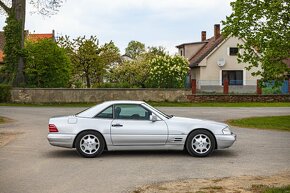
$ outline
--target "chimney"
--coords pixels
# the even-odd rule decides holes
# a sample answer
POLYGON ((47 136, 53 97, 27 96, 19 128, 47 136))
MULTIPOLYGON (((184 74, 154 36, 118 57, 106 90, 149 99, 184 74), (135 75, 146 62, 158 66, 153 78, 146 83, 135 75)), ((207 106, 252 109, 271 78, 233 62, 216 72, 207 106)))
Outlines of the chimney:
POLYGON ((206 39, 206 31, 202 31, 201 34, 201 41, 205 41, 206 39))
POLYGON ((219 38, 221 34, 220 33, 220 24, 215 24, 214 27, 214 36, 215 40, 219 38))

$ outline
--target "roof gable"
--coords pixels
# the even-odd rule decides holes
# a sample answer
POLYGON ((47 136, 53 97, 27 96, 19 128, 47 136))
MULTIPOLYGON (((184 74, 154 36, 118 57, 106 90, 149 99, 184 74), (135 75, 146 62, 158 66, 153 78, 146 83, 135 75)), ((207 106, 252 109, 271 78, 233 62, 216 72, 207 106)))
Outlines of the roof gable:
POLYGON ((198 65, 199 63, 215 49, 218 45, 222 43, 225 38, 225 37, 221 35, 217 38, 213 37, 209 39, 203 47, 193 56, 189 59, 190 65, 188 66, 193 67, 199 66, 198 65))

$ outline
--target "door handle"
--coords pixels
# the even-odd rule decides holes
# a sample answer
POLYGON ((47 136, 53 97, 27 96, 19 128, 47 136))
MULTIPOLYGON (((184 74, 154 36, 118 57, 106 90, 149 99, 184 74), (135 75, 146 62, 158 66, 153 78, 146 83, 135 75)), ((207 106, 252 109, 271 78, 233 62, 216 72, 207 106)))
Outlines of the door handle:
POLYGON ((123 125, 119 124, 113 124, 112 127, 123 127, 123 125))

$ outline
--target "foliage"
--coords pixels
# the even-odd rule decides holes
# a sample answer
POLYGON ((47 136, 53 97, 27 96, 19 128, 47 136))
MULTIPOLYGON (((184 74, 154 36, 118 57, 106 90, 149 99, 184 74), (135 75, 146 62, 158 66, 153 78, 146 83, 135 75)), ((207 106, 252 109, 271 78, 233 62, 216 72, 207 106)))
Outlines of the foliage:
POLYGON ((71 64, 69 59, 66 55, 64 49, 59 47, 53 40, 49 39, 45 39, 35 42, 26 42, 26 55, 27 53, 26 62, 25 73, 27 80, 27 85, 31 87, 40 87, 44 88, 61 87, 68 87, 71 74, 71 64))
POLYGON ((10 85, 2 84, 0 84, 0 102, 8 102, 10 101, 11 93, 10 94, 11 87, 10 85))
POLYGON ((135 59, 142 54, 145 53, 146 49, 145 51, 145 44, 141 43, 142 42, 132 40, 132 41, 129 42, 127 48, 125 50, 125 55, 126 55, 131 58, 134 59, 135 59))
POLYGON ((16 17, 12 14, 6 18, 6 25, 4 28, 5 43, 4 48, 5 57, 4 58, 4 66, 1 70, 1 77, 2 81, 11 84, 14 80, 17 68, 17 65, 20 55, 22 55, 21 40, 21 23, 14 18, 16 17))
MULTIPOLYGON (((13 80, 13 85, 18 86, 24 86, 25 82, 24 73, 24 66, 25 66, 24 62, 23 53, 25 33, 24 33, 26 10, 26 0, 0 0, 0 11, 3 11, 7 16, 7 24, 4 29, 6 44, 8 39, 8 44, 15 40, 14 44, 8 45, 4 51, 5 55, 9 58, 5 62, 7 61, 6 68, 4 68, 4 78, 7 80, 5 81, 11 83, 13 80)), ((39 13, 43 15, 48 15, 53 12, 53 13, 57 13, 58 9, 63 2, 62 0, 32 0, 28 2, 33 5, 36 9, 35 13, 39 13)))
POLYGON ((233 9, 233 13, 229 16, 223 22, 224 27, 223 31, 225 35, 232 35, 244 39, 246 43, 238 46, 243 50, 243 54, 239 54, 238 57, 240 62, 247 62, 251 64, 248 68, 257 67, 260 63, 263 70, 253 73, 253 75, 261 75, 263 83, 270 80, 276 80, 276 83, 281 83, 287 76, 290 72, 288 67, 283 61, 290 57, 290 41, 288 41, 290 38, 289 0, 275 0, 271 1, 251 0, 237 0, 230 3, 233 9))
POLYGON ((253 128, 268 129, 277 130, 290 131, 290 124, 289 119, 290 121, 290 115, 286 116, 278 116, 262 117, 258 117, 246 118, 234 120, 230 120, 229 123, 234 126, 244 127, 253 128))
POLYGON ((268 87, 262 88, 262 93, 265 94, 281 94, 282 92, 281 93, 281 88, 277 87, 273 87, 275 86, 271 87, 268 87))
POLYGON ((150 62, 150 69, 149 73, 150 77, 150 83, 151 87, 166 88, 180 88, 184 86, 185 77, 188 72, 189 68, 188 67, 188 61, 184 58, 178 55, 173 56, 165 55, 163 56, 157 56, 153 58, 150 62))
POLYGON ((116 66, 110 70, 110 74, 108 76, 108 80, 114 83, 116 83, 111 86, 119 87, 118 83, 122 83, 120 87, 124 87, 126 84, 130 88, 141 88, 150 87, 149 82, 150 60, 157 56, 164 56, 167 54, 164 47, 149 47, 147 51, 143 53, 138 55, 135 59, 122 61, 122 63, 116 66))
POLYGON ((95 88, 130 88, 133 86, 131 85, 126 82, 113 83, 109 82, 105 82, 103 83, 99 83, 94 85, 95 88))
POLYGON ((123 63, 118 65, 114 68, 112 69, 110 74, 108 78, 111 82, 116 83, 121 83, 124 85, 128 85, 129 88, 136 87, 146 87, 146 83, 148 78, 149 70, 149 62, 145 56, 144 57, 140 57, 137 59, 130 61, 123 61, 123 63))
POLYGON ((66 37, 62 37, 58 40, 58 44, 65 49, 71 60, 74 68, 73 75, 73 82, 74 86, 79 87, 83 87, 83 82, 85 82, 87 88, 90 88, 93 84, 97 84, 103 81, 104 74, 106 74, 106 69, 111 65, 120 60, 119 50, 112 41, 101 46, 100 47, 98 39, 94 36, 91 36, 88 40, 84 37, 79 37, 71 41, 67 35, 66 37))

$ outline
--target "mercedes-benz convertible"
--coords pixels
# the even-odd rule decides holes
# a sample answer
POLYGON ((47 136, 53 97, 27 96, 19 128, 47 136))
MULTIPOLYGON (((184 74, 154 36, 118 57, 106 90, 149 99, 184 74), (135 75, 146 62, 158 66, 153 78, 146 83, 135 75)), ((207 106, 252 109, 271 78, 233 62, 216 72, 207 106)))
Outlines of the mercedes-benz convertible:
POLYGON ((101 155, 104 150, 110 151, 119 150, 186 150, 190 155, 198 157, 203 157, 207 156, 217 149, 223 149, 232 146, 236 139, 236 135, 232 133, 228 125, 221 123, 212 121, 197 119, 179 117, 165 114, 157 109, 142 101, 107 101, 92 107, 74 115, 53 117, 49 119, 49 132, 47 137, 50 144, 55 146, 71 148, 75 148, 81 156, 92 158, 101 155))

